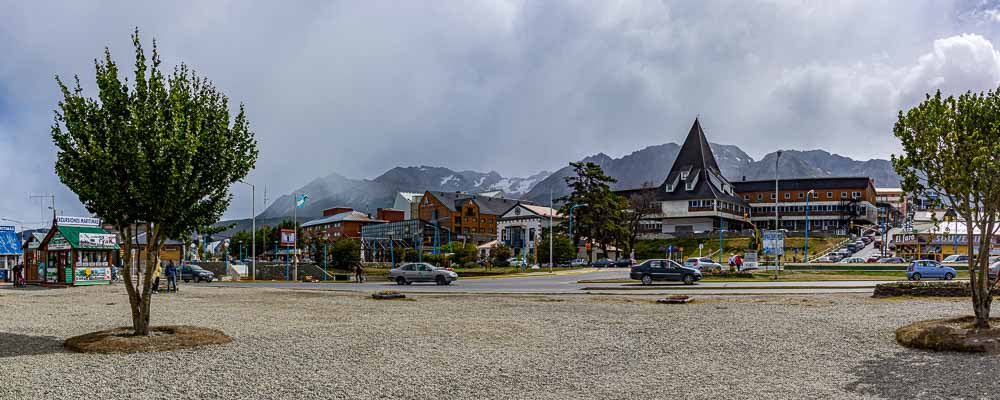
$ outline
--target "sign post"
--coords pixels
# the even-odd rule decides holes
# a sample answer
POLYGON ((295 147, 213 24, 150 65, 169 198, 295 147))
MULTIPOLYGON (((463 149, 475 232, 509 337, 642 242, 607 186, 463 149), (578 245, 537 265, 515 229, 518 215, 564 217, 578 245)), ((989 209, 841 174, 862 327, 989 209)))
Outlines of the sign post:
POLYGON ((779 256, 784 254, 784 232, 779 230, 769 230, 762 233, 762 244, 764 254, 774 256, 775 280, 778 276, 778 270, 780 269, 779 262, 779 256))

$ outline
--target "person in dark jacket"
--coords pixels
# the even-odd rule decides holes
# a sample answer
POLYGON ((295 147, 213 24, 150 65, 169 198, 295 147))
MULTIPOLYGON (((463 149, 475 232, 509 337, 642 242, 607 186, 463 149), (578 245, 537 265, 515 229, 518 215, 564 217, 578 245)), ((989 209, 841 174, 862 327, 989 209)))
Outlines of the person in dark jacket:
POLYGON ((357 263, 356 266, 355 270, 356 278, 357 283, 363 283, 364 279, 364 271, 363 267, 361 263, 357 263))
POLYGON ((172 261, 173 260, 169 261, 165 271, 167 276, 167 292, 177 292, 177 284, 176 280, 177 270, 172 261))

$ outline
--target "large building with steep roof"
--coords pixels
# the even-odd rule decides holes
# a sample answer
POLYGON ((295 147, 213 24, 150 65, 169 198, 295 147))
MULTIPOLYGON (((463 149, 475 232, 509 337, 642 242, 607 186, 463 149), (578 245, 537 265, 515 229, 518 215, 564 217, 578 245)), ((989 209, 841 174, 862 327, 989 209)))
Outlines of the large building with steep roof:
POLYGON ((423 195, 419 204, 418 218, 447 229, 455 235, 451 240, 472 242, 477 244, 497 239, 497 220, 507 211, 517 204, 518 200, 487 196, 462 192, 426 191, 423 195))
POLYGON ((664 182, 658 187, 623 190, 616 193, 628 197, 644 193, 651 193, 648 197, 654 201, 658 213, 646 216, 647 226, 656 226, 662 234, 679 234, 741 229, 745 225, 744 214, 749 211, 746 203, 736 193, 733 185, 722 174, 698 119, 696 118, 664 182))

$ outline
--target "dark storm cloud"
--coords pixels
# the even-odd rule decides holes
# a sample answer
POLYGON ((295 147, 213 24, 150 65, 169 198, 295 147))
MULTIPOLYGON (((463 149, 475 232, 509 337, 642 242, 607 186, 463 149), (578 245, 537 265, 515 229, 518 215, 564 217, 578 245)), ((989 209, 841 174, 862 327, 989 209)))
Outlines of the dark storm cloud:
MULTIPOLYGON (((526 175, 601 151, 618 156, 648 145, 680 140, 695 115, 700 115, 712 141, 738 145, 757 157, 776 148, 822 148, 857 158, 886 157, 898 147, 890 132, 895 113, 937 87, 950 92, 993 88, 1000 79, 995 41, 999 13, 988 3, 953 3, 944 1, 856 2, 727 2, 589 1, 401 2, 377 1, 290 3, 268 2, 121 2, 0 2, 0 136, 0 158, 20 168, 0 171, 0 216, 39 220, 38 202, 28 202, 28 193, 57 192, 62 209, 75 203, 51 171, 55 153, 47 132, 58 95, 51 76, 80 74, 86 88, 94 88, 92 59, 107 45, 122 65, 130 64, 129 32, 138 25, 147 39, 157 38, 166 63, 186 62, 247 108, 261 147, 260 161, 250 180, 269 189, 272 198, 328 173, 370 178, 396 165, 433 164, 459 169, 496 170, 506 175, 526 175)), ((229 217, 249 215, 248 189, 239 185, 229 217)))

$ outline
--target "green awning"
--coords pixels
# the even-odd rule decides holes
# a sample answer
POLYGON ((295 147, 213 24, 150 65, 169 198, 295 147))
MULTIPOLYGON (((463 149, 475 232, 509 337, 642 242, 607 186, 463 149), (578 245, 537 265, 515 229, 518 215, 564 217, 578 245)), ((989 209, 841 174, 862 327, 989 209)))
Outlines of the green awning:
POLYGON ((70 245, 75 249, 108 249, 113 250, 118 249, 118 245, 116 244, 115 235, 109 234, 104 230, 98 227, 82 226, 59 226, 58 230, 65 238, 70 245))

